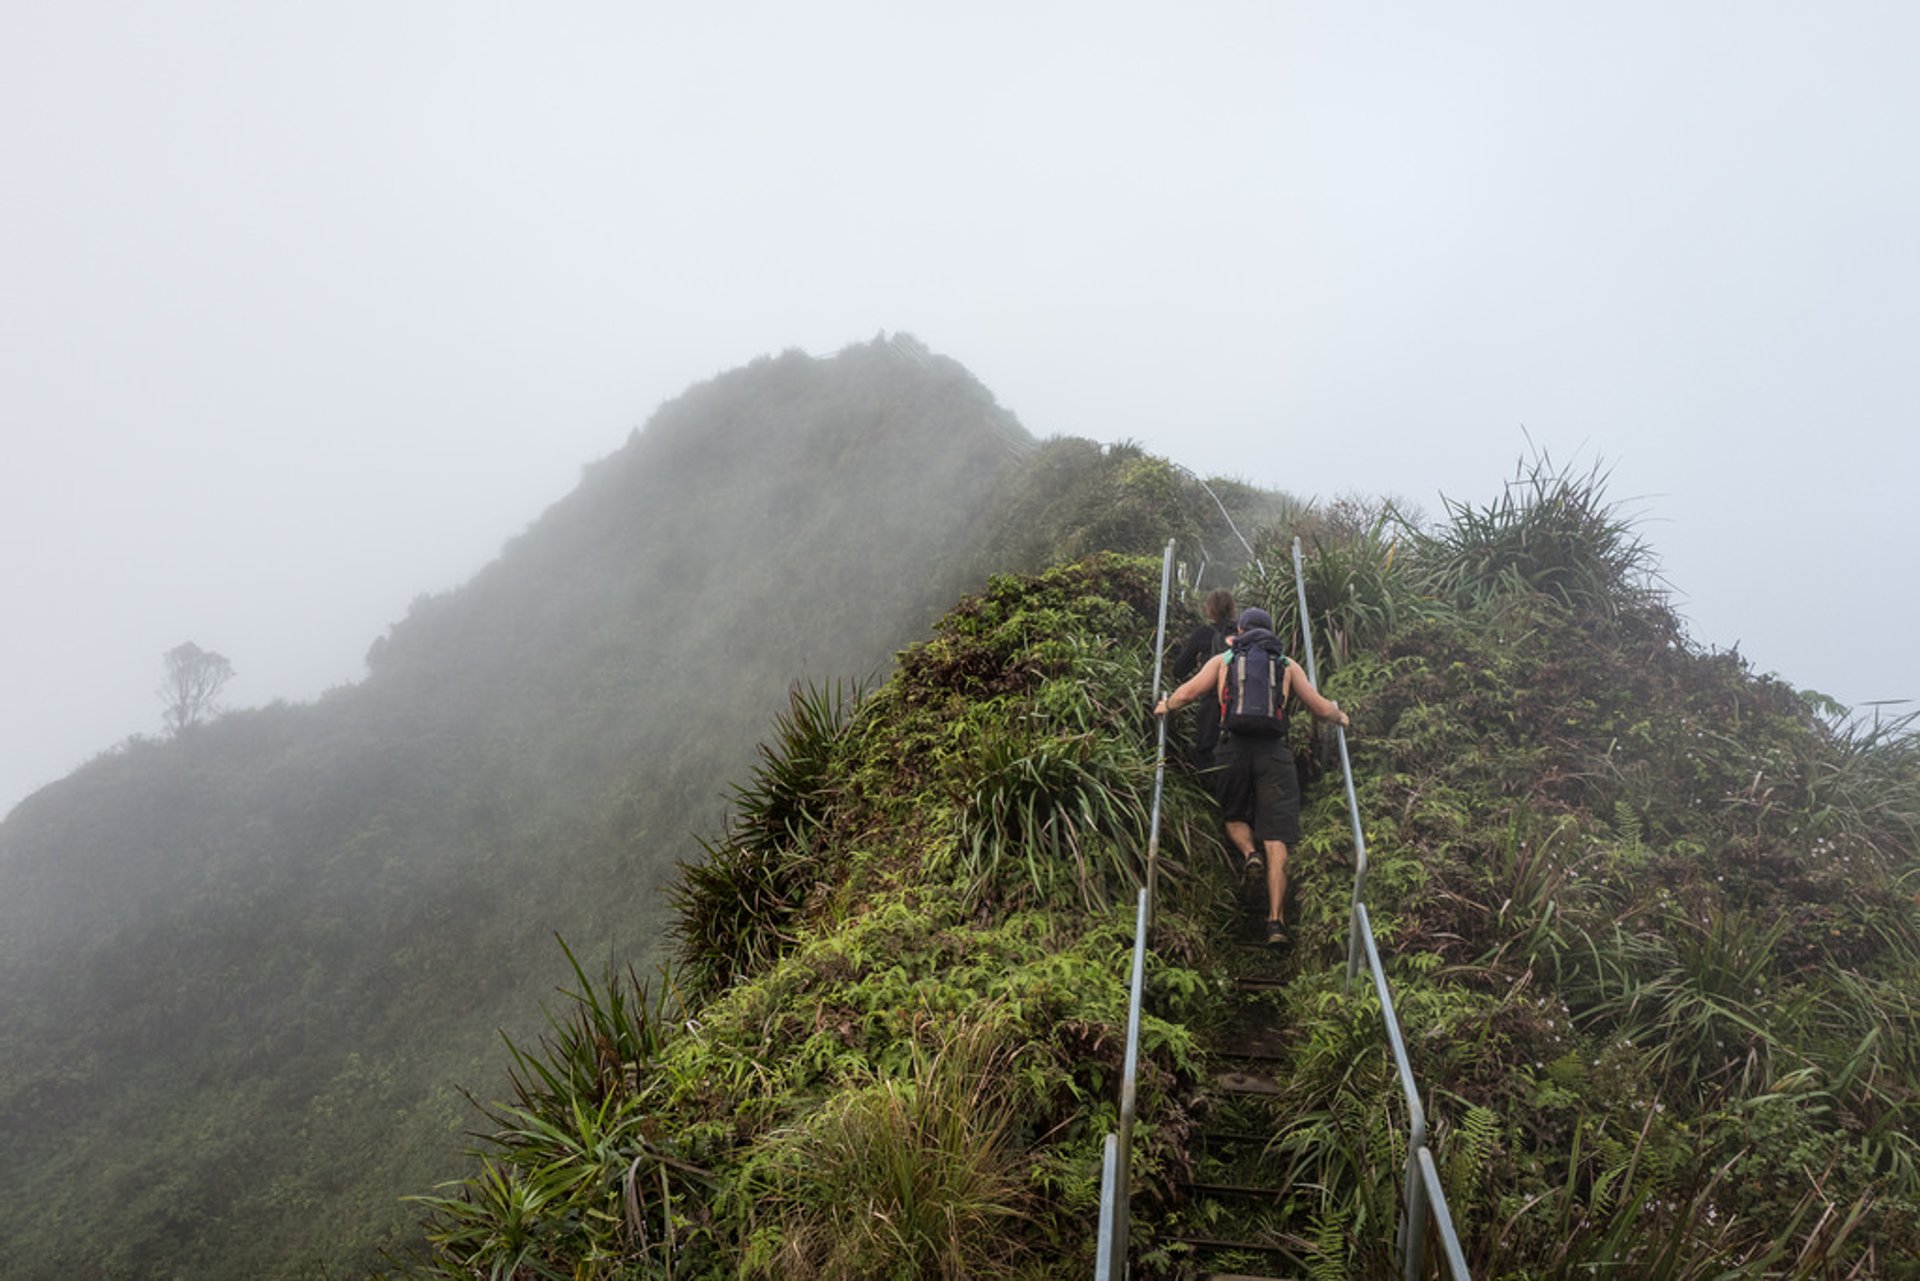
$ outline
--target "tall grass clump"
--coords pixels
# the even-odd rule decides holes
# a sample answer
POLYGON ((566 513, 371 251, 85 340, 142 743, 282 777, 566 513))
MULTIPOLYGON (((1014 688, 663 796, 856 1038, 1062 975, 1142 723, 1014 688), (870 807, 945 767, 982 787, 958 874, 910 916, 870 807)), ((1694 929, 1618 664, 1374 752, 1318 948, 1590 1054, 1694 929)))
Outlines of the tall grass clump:
POLYGON ((740 1188, 753 1226, 741 1269, 747 1277, 794 1279, 861 1277, 961 1281, 1011 1276, 1026 1253, 1020 1232, 1030 1219, 1035 1195, 1023 1175, 1023 1153, 1014 1122, 1021 1112, 1015 1063, 1019 1051, 989 1016, 962 1022, 937 1048, 917 1052, 911 1070, 902 1076, 873 1076, 850 1086, 800 1122, 768 1137, 740 1188))
MULTIPOLYGON (((1028 579, 998 578, 942 621, 932 641, 903 653, 901 674, 862 715, 858 731, 869 769, 890 771, 911 785, 911 796, 889 803, 897 831, 927 830, 922 871, 953 879, 973 903, 1003 908, 1066 898, 1088 911, 1129 899, 1141 881, 1153 779, 1153 742, 1147 709, 1158 593, 1156 568, 1145 561, 1100 557, 1028 579)), ((1161 853, 1171 867, 1183 861, 1193 842, 1205 839, 1201 805, 1169 806, 1161 853)))
POLYGON ((392 1276, 569 1278, 626 1275, 673 1275, 683 1227, 673 1205, 706 1195, 712 1182, 706 1172, 679 1157, 672 1137, 660 1134, 652 1116, 663 1096, 658 1060, 683 1011, 669 977, 651 991, 630 972, 594 984, 562 942, 579 987, 565 994, 572 1007, 566 1015, 549 1014, 550 1032, 531 1050, 509 1042, 511 1101, 478 1105, 488 1123, 484 1148, 475 1151, 476 1172, 431 1194, 407 1198, 425 1210, 422 1231, 427 1250, 392 1276))
POLYGON ((826 870, 815 850, 815 836, 837 801, 835 755, 861 690, 794 685, 787 709, 775 718, 773 742, 760 744, 760 761, 748 783, 735 786, 731 819, 721 840, 701 843, 704 857, 681 865, 681 875, 669 891, 677 914, 674 930, 690 980, 707 988, 719 988, 771 962, 790 939, 791 924, 826 870))
POLYGON ((979 891, 999 882, 1002 866, 1019 865, 1037 896, 1051 897, 1059 883, 1070 883, 1088 910, 1102 910, 1142 880, 1153 765, 1138 752, 1117 748, 1113 738, 1088 734, 1027 738, 1010 733, 995 738, 983 749, 979 782, 961 809, 958 865, 967 882, 979 891))
POLYGON ((1500 596, 1537 592, 1579 611, 1611 616, 1624 611, 1642 611, 1664 605, 1665 594, 1653 552, 1605 492, 1609 475, 1597 463, 1584 474, 1556 466, 1544 450, 1521 462, 1497 498, 1483 506, 1444 498, 1445 518, 1430 529, 1416 531, 1414 545, 1422 589, 1461 608, 1474 608, 1500 596))
POLYGON ((1392 505, 1347 498, 1323 508, 1301 508, 1289 513, 1286 521, 1263 527, 1253 535, 1254 558, 1242 565, 1234 588, 1239 605, 1266 608, 1274 619, 1275 631, 1304 665, 1292 539, 1301 538, 1303 579, 1317 660, 1324 676, 1345 665, 1430 608, 1408 566, 1409 524, 1392 505))
POLYGON ((1808 834, 1829 847, 1856 847, 1886 866, 1896 866, 1920 847, 1920 713, 1890 718, 1854 718, 1841 723, 1823 743, 1827 749, 1804 752, 1798 762, 1801 784, 1797 798, 1797 820, 1808 834))

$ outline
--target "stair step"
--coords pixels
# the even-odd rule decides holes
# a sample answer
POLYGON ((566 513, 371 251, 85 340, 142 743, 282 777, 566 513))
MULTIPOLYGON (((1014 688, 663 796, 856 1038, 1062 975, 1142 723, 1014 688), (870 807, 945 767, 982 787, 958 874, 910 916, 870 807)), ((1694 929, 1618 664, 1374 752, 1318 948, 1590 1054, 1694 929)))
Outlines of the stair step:
POLYGON ((1214 1087, 1223 1094, 1276 1097, 1282 1094, 1281 1087, 1268 1075, 1227 1070, 1217 1073, 1213 1077, 1214 1087))
POLYGON ((1190 1192, 1205 1195, 1250 1198, 1277 1199, 1281 1194, 1279 1189, 1269 1186, 1254 1186, 1224 1183, 1193 1181, 1180 1184, 1190 1192))
POLYGON ((1195 1248, 1222 1251, 1238 1251, 1278 1255, 1288 1253, 1287 1248, 1273 1244, 1267 1244, 1207 1236, 1176 1233, 1166 1239, 1195 1248))

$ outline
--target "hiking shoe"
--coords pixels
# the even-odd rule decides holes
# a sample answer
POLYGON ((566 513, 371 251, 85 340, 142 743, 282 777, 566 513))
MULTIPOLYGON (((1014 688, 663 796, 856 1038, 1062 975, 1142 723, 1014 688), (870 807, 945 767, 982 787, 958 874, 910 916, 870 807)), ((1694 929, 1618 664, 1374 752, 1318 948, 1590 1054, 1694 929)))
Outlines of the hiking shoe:
POLYGON ((1264 860, 1258 852, 1243 855, 1243 871, 1249 877, 1255 877, 1264 872, 1264 860))
POLYGON ((1266 944, 1271 947, 1279 947, 1286 946, 1289 942, 1287 927, 1283 920, 1268 920, 1266 927, 1266 944))

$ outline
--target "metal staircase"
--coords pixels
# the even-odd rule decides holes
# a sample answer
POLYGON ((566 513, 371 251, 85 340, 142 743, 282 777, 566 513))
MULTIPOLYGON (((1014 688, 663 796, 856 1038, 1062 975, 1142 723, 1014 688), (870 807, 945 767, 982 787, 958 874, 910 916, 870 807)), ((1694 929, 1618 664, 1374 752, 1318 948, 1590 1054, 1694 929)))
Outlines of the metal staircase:
MULTIPOLYGON (((1310 1258, 1314 1245, 1291 1231, 1284 1211, 1293 1176, 1276 1155, 1273 1140, 1288 1120, 1274 1114, 1279 1074, 1285 1070, 1285 1043, 1267 996, 1287 980, 1294 965, 1290 952, 1276 953, 1253 942, 1263 910, 1241 925, 1244 945, 1233 954, 1233 1014, 1211 1048, 1215 1069, 1208 1090, 1210 1115, 1189 1155, 1192 1172, 1164 1243, 1183 1247, 1187 1262, 1181 1273, 1207 1281, 1290 1281, 1299 1274, 1277 1271, 1310 1258)), ((1335 731, 1352 824, 1354 873, 1346 991, 1365 967, 1380 1003, 1383 1033, 1402 1088, 1409 1124, 1397 1241, 1403 1281, 1422 1281, 1430 1236, 1436 1240, 1452 1281, 1471 1281, 1427 1139, 1427 1122, 1365 904, 1367 859, 1344 730, 1335 731)), ((1133 981, 1119 1131, 1107 1138, 1095 1281, 1120 1281, 1128 1275, 1129 1167, 1145 952, 1152 917, 1166 737, 1161 717, 1146 883, 1140 891, 1133 959, 1133 981)), ((1308 677, 1317 683, 1300 547, 1294 540, 1293 558, 1308 677)), ((1169 540, 1164 556, 1157 655, 1163 654, 1174 545, 1169 540)), ((1159 701, 1162 670, 1156 657, 1153 697, 1159 701)))

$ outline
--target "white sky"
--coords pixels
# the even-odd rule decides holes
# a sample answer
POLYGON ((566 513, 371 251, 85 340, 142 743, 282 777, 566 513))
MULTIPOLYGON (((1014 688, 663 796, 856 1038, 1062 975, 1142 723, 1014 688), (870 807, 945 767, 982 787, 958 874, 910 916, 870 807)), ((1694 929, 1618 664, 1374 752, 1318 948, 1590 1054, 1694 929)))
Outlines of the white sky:
POLYGON ((304 699, 361 676, 364 650, 419 594, 462 583, 665 400, 696 380, 793 345, 818 354, 903 329, 971 368, 1034 433, 1134 439, 1191 466, 1312 494, 1491 499, 1532 439, 1562 461, 1611 464, 1615 497, 1635 498, 1696 636, 1849 702, 1920 695, 1909 654, 1920 328, 1920 7, 1909 3, 1119 3, 495 3, 20 0, 0 7, 0 433, 0 810, 131 733, 160 730, 160 653, 188 638, 234 661, 229 706, 304 699))

